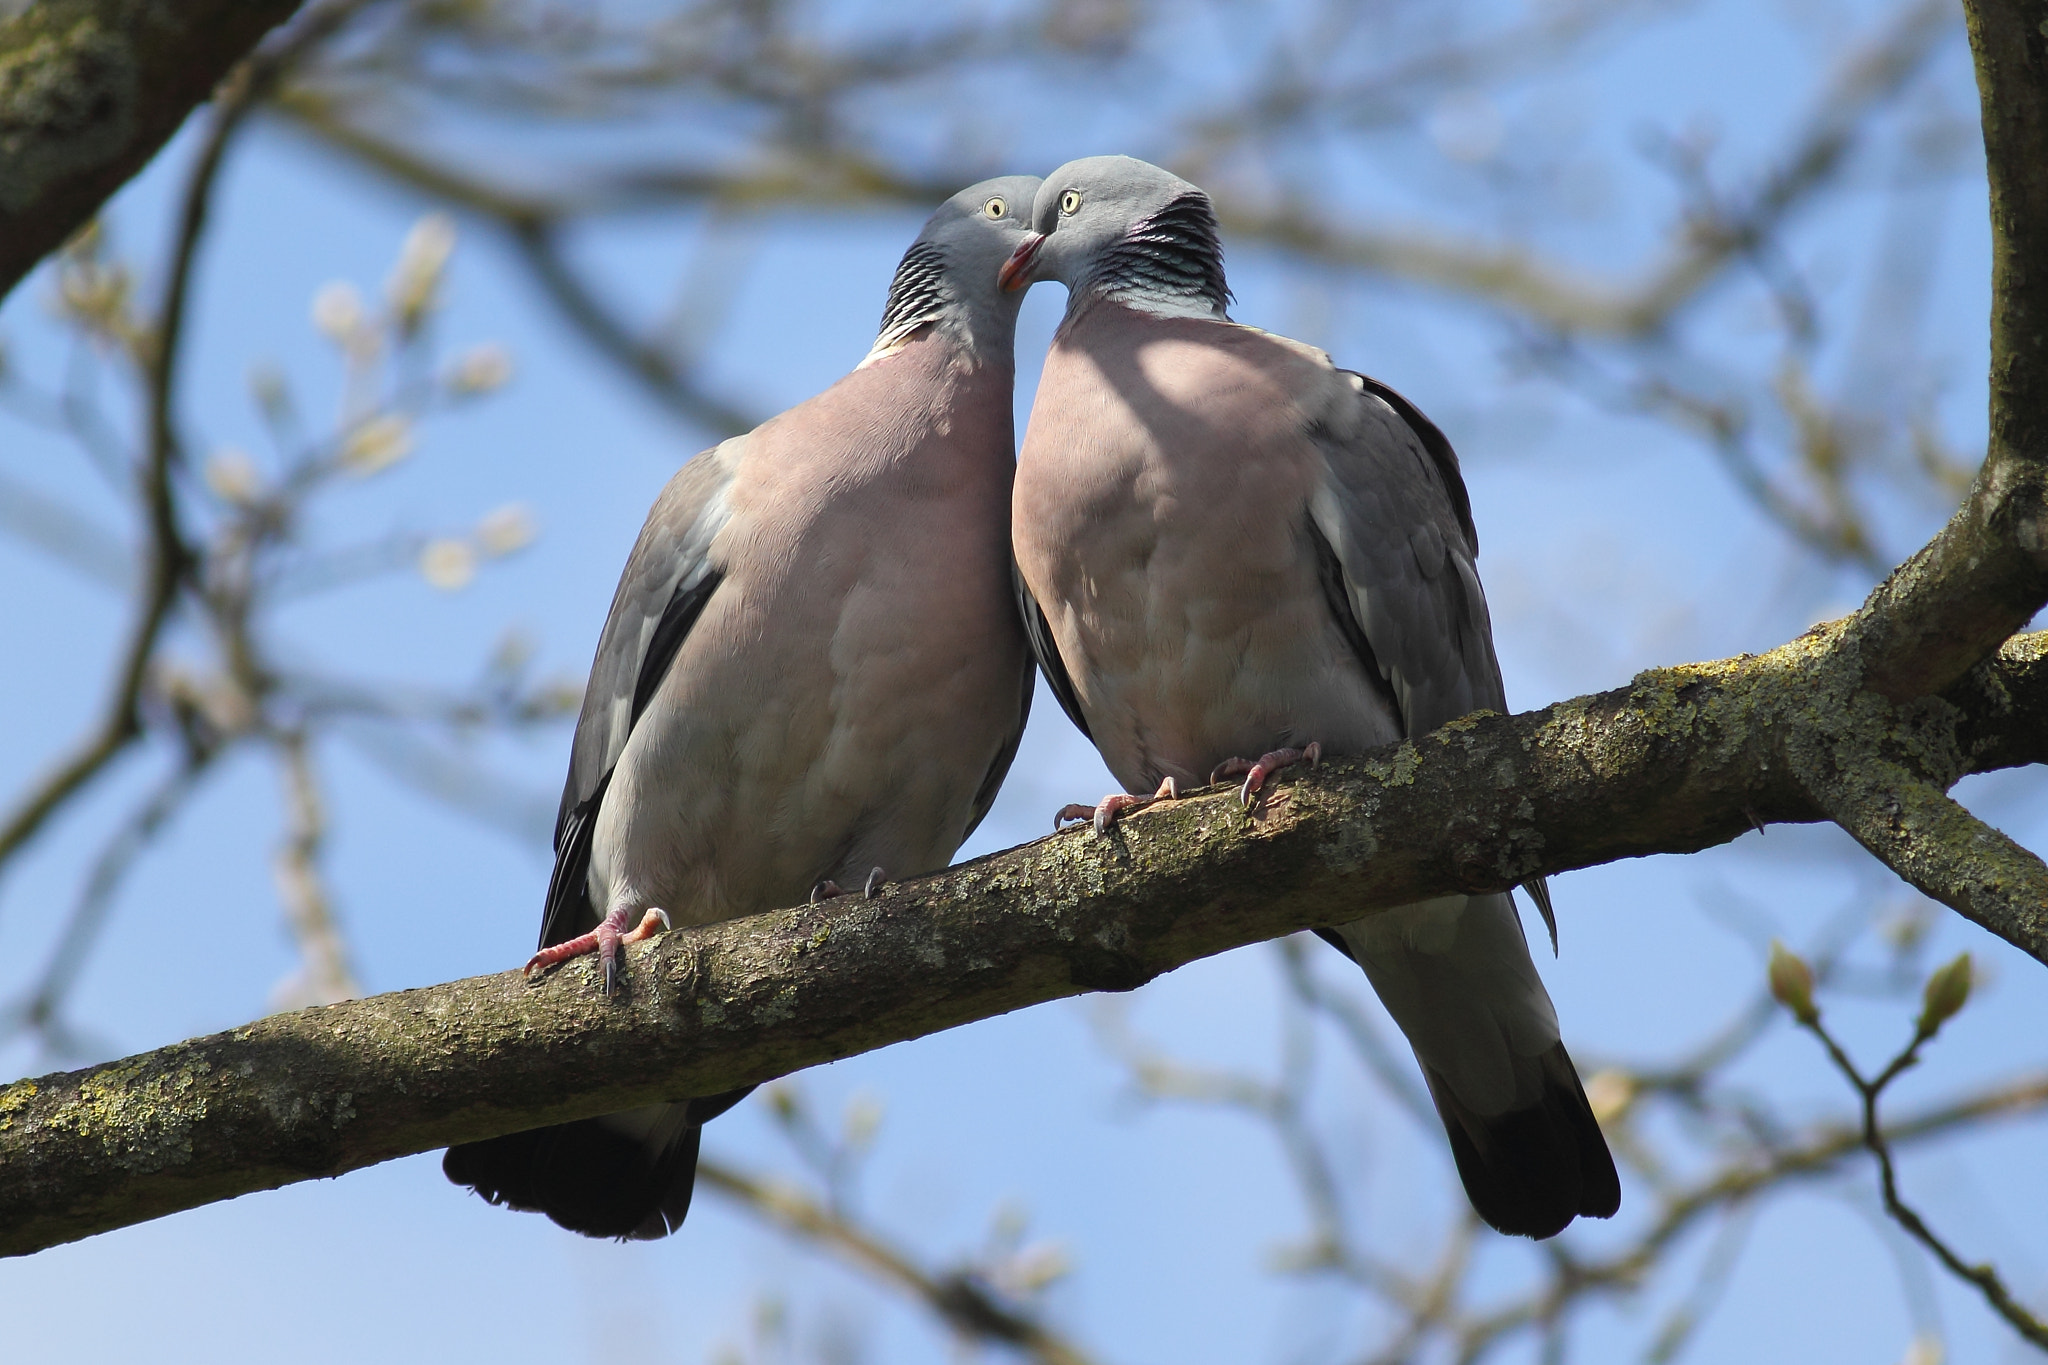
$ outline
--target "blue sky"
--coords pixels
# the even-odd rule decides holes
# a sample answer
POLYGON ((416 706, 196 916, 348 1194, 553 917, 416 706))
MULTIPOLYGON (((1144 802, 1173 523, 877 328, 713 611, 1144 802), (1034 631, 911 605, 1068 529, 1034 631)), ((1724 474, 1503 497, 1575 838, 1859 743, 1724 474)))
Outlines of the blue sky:
MULTIPOLYGON (((1323 1360, 1356 1338, 1355 1298, 1270 1274, 1269 1261, 1306 1224, 1271 1137, 1231 1114, 1134 1105, 1097 1035, 1111 1017, 1175 1057, 1270 1072, 1279 1050, 1277 953, 1261 947, 1195 965, 1124 999, 1059 1003, 818 1069, 800 1085, 828 1119, 868 1096, 885 1114, 861 1195, 878 1225, 937 1260, 980 1246, 1005 1207, 1074 1260, 1048 1312, 1107 1362, 1323 1360)), ((638 1359, 695 1362, 750 1338, 764 1294, 788 1300, 797 1340, 857 1339, 871 1361, 942 1361, 947 1343, 887 1296, 703 1194, 683 1234, 654 1245, 594 1245, 455 1191, 429 1156, 211 1207, 0 1265, 11 1358, 34 1360, 638 1359)), ((1522 708, 1624 681, 1640 667, 1768 647, 1862 596, 1861 577, 1820 567, 1761 519, 1698 447, 1664 427, 1607 415, 1504 362, 1501 328, 1477 308, 1416 289, 1316 280, 1232 243, 1236 317, 1309 339, 1404 390, 1444 425, 1464 457, 1511 701, 1522 708)), ((508 629, 530 637, 543 670, 581 679, 622 558, 656 489, 703 438, 678 427, 556 326, 486 226, 464 221, 437 333, 445 353, 495 340, 516 357, 508 389, 428 424, 411 459, 324 505, 321 537, 461 528, 508 501, 533 508, 541 538, 452 594, 404 574, 293 606, 280 628, 295 651, 357 677, 467 679, 508 629)), ((1809 943, 1845 906, 1910 898, 1836 830, 1778 829, 1693 858, 1647 858, 1556 881, 1564 955, 1543 969, 1579 1061, 1657 1059, 1733 1012, 1760 980, 1759 933, 1809 943)), ((1533 82, 1502 97, 1508 135, 1564 127, 1586 170, 1584 218, 1543 243, 1590 271, 1645 260, 1673 205, 1627 150, 1644 127, 1714 126, 1730 165, 1752 165, 1799 110, 1814 69, 1873 21, 1870 6, 1803 3, 1686 7, 1621 39, 1564 84, 1533 82)), ((335 402, 337 363, 307 317, 313 293, 334 278, 375 291, 422 203, 267 125, 236 151, 202 260, 185 412, 202 448, 262 448, 245 381, 252 362, 276 364, 314 415, 335 402)), ((137 1050, 249 1019, 293 965, 267 868, 280 808, 276 774, 246 760, 225 769, 140 865, 78 993, 76 1015, 112 1053, 137 1050)), ((514 837, 393 782, 358 745, 322 750, 333 793, 332 883, 368 988, 385 991, 510 967, 528 951, 548 868, 544 839, 514 837)), ((2022 1358, 1974 1300, 1926 1267, 1875 1214, 1873 1175, 1862 1166, 1769 1204, 1692 1359, 1895 1361, 1931 1310, 1960 1362, 2022 1358)), ((860 359, 916 214, 778 220, 753 243, 712 370, 762 412, 815 393, 860 359)), ((0 789, 18 788, 93 718, 124 617, 115 595, 0 537, 0 614, 17 646, 0 663, 0 789)), ((1906 1188, 1941 1229, 2037 1300, 2048 1290, 2048 1184, 2037 1123, 2002 1126, 1904 1162, 1906 1188)), ((1438 1137, 1394 1114, 1325 1037, 1316 1118, 1358 1155, 1350 1197, 1380 1246, 1419 1256, 1457 1193, 1438 1137)), ((1943 913, 1927 960, 1972 951, 1989 984, 1893 1095, 1902 1109, 2041 1062, 2048 1012, 2037 964, 1943 913)), ((1938 413, 1960 449, 1982 440, 1985 247, 1981 190, 1966 182, 1915 218, 1933 261, 1923 372, 1941 379, 1938 413)), ((92 844, 156 756, 130 761, 0 882, 0 999, 36 973, 92 844)), ((1043 695, 1009 786, 963 857, 1037 837, 1058 805, 1110 789, 1099 761, 1043 695)), ((1877 166, 1793 233, 1817 289, 1849 311, 1897 204, 1877 166)), ((1483 231, 1492 202, 1424 139, 1391 140, 1335 192, 1483 231)), ((1131 132, 1168 92, 1143 90, 1019 129, 1019 170, 1103 150, 1149 151, 1131 132)), ((692 224, 646 218, 592 233, 578 249, 629 300, 687 269, 692 224)), ((1780 1030, 1738 1072, 1795 1118, 1845 1112, 1848 1097, 1808 1039, 1780 1030)), ((113 505, 71 448, 0 416, 0 473, 116 521, 113 505)), ((157 260, 190 130, 109 211, 120 248, 157 260)), ((568 741, 562 727, 484 748, 517 808, 550 814, 568 741)), ((40 274, 0 308, 11 363, 47 375, 64 363, 40 274)), ((1958 794, 2031 847, 2048 836, 2035 773, 1972 779, 1958 794)), ((753 1170, 795 1169, 774 1127, 751 1105, 711 1128, 706 1149, 753 1170)), ((1845 999, 1827 1005, 1866 1059, 1904 1039, 1907 1007, 1845 999)), ((1020 426, 1062 298, 1048 286, 1028 299, 1018 344, 1020 426)), ((1715 344, 1740 360, 1768 345, 1754 305, 1730 290, 1712 298, 1715 344)), ((1644 1335, 1653 1312, 1596 1310, 1587 1316, 1582 1359, 1605 1360, 1644 1335)), ((1928 77, 1935 97, 1967 110, 1975 98, 1959 37, 1928 77)), ((1525 1245, 1489 1243, 1482 1281, 1508 1287, 1533 1263, 1525 1245)), ((1939 509, 1886 505, 1904 548, 1938 525, 1939 509)), ((0 1052, 8 1075, 50 1066, 19 1043, 0 1052)), ((1582 1226, 1569 1236, 1597 1249, 1618 1229, 1582 1226)), ((1366 994, 1333 954, 1314 967, 1366 994)))

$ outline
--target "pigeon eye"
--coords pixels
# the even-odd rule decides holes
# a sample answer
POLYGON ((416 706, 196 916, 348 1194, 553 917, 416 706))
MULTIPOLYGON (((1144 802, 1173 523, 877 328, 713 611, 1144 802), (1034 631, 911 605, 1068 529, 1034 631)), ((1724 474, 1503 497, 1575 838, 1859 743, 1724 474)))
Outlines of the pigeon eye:
POLYGON ((985 204, 983 211, 990 220, 999 220, 1006 215, 1008 207, 1006 200, 999 196, 990 198, 985 204))
POLYGON ((1077 190, 1070 190, 1063 193, 1060 200, 1059 207, 1061 215, 1071 215, 1077 211, 1082 201, 1081 193, 1077 190))

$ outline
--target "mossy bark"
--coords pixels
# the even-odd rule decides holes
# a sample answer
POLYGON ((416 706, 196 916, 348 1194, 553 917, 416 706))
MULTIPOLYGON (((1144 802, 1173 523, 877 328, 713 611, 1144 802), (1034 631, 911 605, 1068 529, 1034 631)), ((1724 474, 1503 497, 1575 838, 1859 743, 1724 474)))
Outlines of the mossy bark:
POLYGON ((1869 690, 1899 701, 1944 689, 1999 642, 2025 626, 2048 598, 2048 4, 2041 0, 1972 0, 1964 5, 1978 78, 1992 229, 1992 305, 1990 317, 1989 425, 1988 455, 1966 500, 1942 533, 1888 577, 1859 616, 1853 637, 1869 690))
POLYGON ((269 30, 297 11, 300 0, 39 0, 0 22, 0 299, 40 260, 91 218, 105 200, 145 164, 231 69, 269 30))

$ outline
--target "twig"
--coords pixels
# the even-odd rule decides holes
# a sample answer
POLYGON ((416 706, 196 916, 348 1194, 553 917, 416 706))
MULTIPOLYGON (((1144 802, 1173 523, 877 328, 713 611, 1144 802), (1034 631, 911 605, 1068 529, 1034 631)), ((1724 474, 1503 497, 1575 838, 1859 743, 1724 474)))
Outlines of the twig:
POLYGON ((192 269, 214 183, 229 143, 255 99, 310 46, 328 36, 366 0, 335 0, 314 10, 235 69, 216 100, 206 139, 187 177, 174 236, 164 297, 145 357, 147 450, 138 482, 147 528, 142 602, 118 663, 112 695, 100 725, 30 791, 0 825, 0 868, 29 841, 68 799, 87 785, 142 734, 140 702, 157 645, 191 565, 191 551, 181 531, 173 475, 180 456, 175 433, 174 388, 192 269))
POLYGON ((512 238, 522 258, 553 304, 592 344, 640 381, 644 389, 678 416, 722 438, 748 431, 759 419, 711 396, 659 345, 634 337, 625 324, 600 303, 588 284, 577 276, 562 252, 554 223, 530 221, 512 225, 512 238))
POLYGON ((19 1007, 8 1012, 4 1034, 23 1028, 50 1037, 63 1033, 58 1023, 66 997, 78 979, 84 961, 105 923, 115 894, 133 863, 194 788, 218 752, 210 750, 189 753, 119 825, 101 849, 60 932, 46 967, 19 1007))
POLYGON ((1278 944, 1288 988, 1304 1006, 1333 1020, 1364 1067, 1425 1133, 1436 1134, 1440 1125, 1427 1094, 1415 1079, 1414 1067, 1390 1050, 1365 1015, 1355 996, 1329 987, 1311 966, 1309 945, 1297 937, 1291 937, 1278 944))
POLYGON ((1874 1078, 1867 1079, 1814 1012, 1798 1020, 1819 1039, 1836 1067, 1858 1092, 1862 1110, 1861 1143, 1878 1162, 1882 1196, 1886 1212, 1940 1261, 1953 1275, 1977 1287, 1991 1308, 2028 1342, 2048 1350, 2048 1322, 2031 1313, 2013 1297, 1991 1264, 1969 1264, 1935 1234, 1917 1212, 1900 1198, 1891 1146, 1878 1118, 1878 1103, 1883 1090, 1902 1073, 1917 1064, 1919 1051, 1939 1025, 1922 1024, 1911 1043, 1874 1078))
POLYGON ((870 1275, 919 1300, 964 1339, 999 1344, 1018 1350, 1042 1365, 1088 1365, 1092 1358, 1040 1321, 999 1303, 965 1271, 942 1274, 922 1270, 908 1254, 792 1187, 749 1175, 709 1158, 699 1158, 698 1181, 816 1245, 829 1250, 870 1275))
POLYGON ((280 1009, 329 1004, 362 995, 320 874, 319 862, 325 839, 325 815, 304 731, 288 730, 272 739, 283 771, 288 811, 285 833, 274 862, 275 881, 303 961, 302 970, 278 990, 277 1001, 280 1009))
MULTIPOLYGON (((1787 1181, 1810 1179, 1833 1172, 1849 1155, 1864 1150, 1865 1134, 1860 1123, 1825 1127, 1805 1142, 1764 1153, 1760 1159, 1739 1160, 1705 1177, 1664 1202, 1653 1224, 1623 1251, 1599 1260, 1578 1263, 1571 1283, 1556 1282, 1528 1298, 1472 1317, 1456 1333, 1473 1360, 1510 1332, 1545 1319, 1563 1298, 1590 1292, 1616 1293, 1635 1285, 1672 1243, 1715 1210, 1747 1202, 1787 1181)), ((1920 1113, 1883 1130, 1883 1139, 1890 1145, 1931 1139, 1985 1119, 2036 1113, 2048 1108, 2048 1074, 2023 1078, 1920 1113)))

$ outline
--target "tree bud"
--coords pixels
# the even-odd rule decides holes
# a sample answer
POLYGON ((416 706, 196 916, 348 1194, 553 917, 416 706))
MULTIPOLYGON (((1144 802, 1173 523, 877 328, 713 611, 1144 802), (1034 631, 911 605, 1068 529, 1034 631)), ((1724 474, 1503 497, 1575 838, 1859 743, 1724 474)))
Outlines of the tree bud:
POLYGON ((1773 940, 1767 973, 1768 982, 1773 997, 1790 1011, 1800 1023, 1810 1025, 1818 1021, 1819 1015, 1813 1000, 1814 979, 1810 967, 1799 957, 1777 940, 1773 940))
POLYGON ((1933 1037, 1946 1021, 1960 1011, 1967 1001, 1973 985, 1972 960, 1965 951, 1948 964, 1938 969, 1929 977, 1924 990, 1922 1012, 1917 1026, 1920 1037, 1924 1039, 1933 1037))

